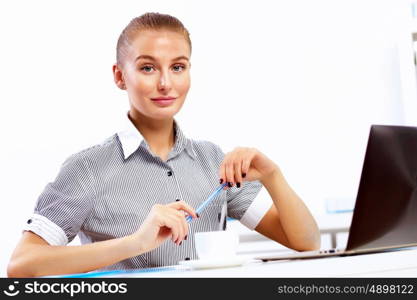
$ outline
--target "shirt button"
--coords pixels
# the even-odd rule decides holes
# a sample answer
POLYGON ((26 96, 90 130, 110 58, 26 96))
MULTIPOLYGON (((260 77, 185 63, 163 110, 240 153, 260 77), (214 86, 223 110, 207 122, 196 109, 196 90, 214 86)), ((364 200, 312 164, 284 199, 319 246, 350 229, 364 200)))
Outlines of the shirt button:
POLYGON ((32 223, 32 219, 29 219, 27 222, 27 224, 31 224, 32 223))
POLYGON ((186 262, 187 261, 191 259, 188 257, 185 258, 186 262))
POLYGON ((172 176, 172 171, 168 171, 167 174, 168 176, 172 176))

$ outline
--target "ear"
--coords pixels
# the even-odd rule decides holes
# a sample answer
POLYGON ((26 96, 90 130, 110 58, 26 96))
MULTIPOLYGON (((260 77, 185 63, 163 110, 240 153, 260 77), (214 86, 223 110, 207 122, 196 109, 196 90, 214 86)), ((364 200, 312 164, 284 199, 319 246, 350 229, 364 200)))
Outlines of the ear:
POLYGON ((112 67, 114 79, 115 84, 121 89, 124 90, 126 90, 126 86, 124 80, 122 71, 117 64, 114 64, 112 67))

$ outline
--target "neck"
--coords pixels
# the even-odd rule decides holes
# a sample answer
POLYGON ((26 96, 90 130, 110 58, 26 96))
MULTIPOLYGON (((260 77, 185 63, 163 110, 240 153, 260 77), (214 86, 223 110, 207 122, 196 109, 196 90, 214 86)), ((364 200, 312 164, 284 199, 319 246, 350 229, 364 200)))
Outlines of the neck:
POLYGON ((165 161, 174 144, 174 119, 172 118, 161 120, 157 120, 146 118, 145 116, 133 113, 130 110, 129 114, 129 118, 144 138, 148 144, 152 152, 160 157, 165 161))

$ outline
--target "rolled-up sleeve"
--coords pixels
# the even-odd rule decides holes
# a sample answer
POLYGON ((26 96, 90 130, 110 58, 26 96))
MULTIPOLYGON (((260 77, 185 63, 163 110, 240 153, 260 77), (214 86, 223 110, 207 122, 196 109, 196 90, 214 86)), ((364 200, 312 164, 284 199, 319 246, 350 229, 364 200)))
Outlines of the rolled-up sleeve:
POLYGON ((65 245, 73 240, 79 231, 86 218, 90 214, 95 196, 94 187, 94 177, 88 164, 88 161, 84 159, 82 155, 76 154, 67 159, 63 164, 54 182, 48 183, 38 199, 32 216, 27 222, 24 230, 31 231, 40 236, 51 245, 65 245))
POLYGON ((258 181, 253 181, 249 182, 243 182, 240 188, 235 187, 235 186, 227 190, 227 200, 228 216, 237 220, 241 220, 247 211, 262 188, 262 184, 258 181))

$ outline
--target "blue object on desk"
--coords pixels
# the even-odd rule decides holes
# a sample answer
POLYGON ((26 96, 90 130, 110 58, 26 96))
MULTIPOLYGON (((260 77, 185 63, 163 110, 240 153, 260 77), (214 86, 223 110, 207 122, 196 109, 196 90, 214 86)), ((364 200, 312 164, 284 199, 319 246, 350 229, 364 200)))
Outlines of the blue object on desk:
POLYGON ((158 272, 179 271, 186 271, 190 269, 179 266, 168 266, 166 267, 159 267, 139 269, 121 270, 98 271, 86 273, 71 274, 59 276, 53 276, 51 277, 68 278, 87 278, 104 277, 102 276, 110 277, 114 276, 123 277, 123 275, 127 275, 158 272))
MULTIPOLYGON (((218 195, 227 184, 228 183, 224 183, 213 192, 196 210, 196 213, 199 214, 203 211, 206 206, 218 195)), ((189 223, 192 221, 192 216, 188 215, 185 220, 189 223)))

